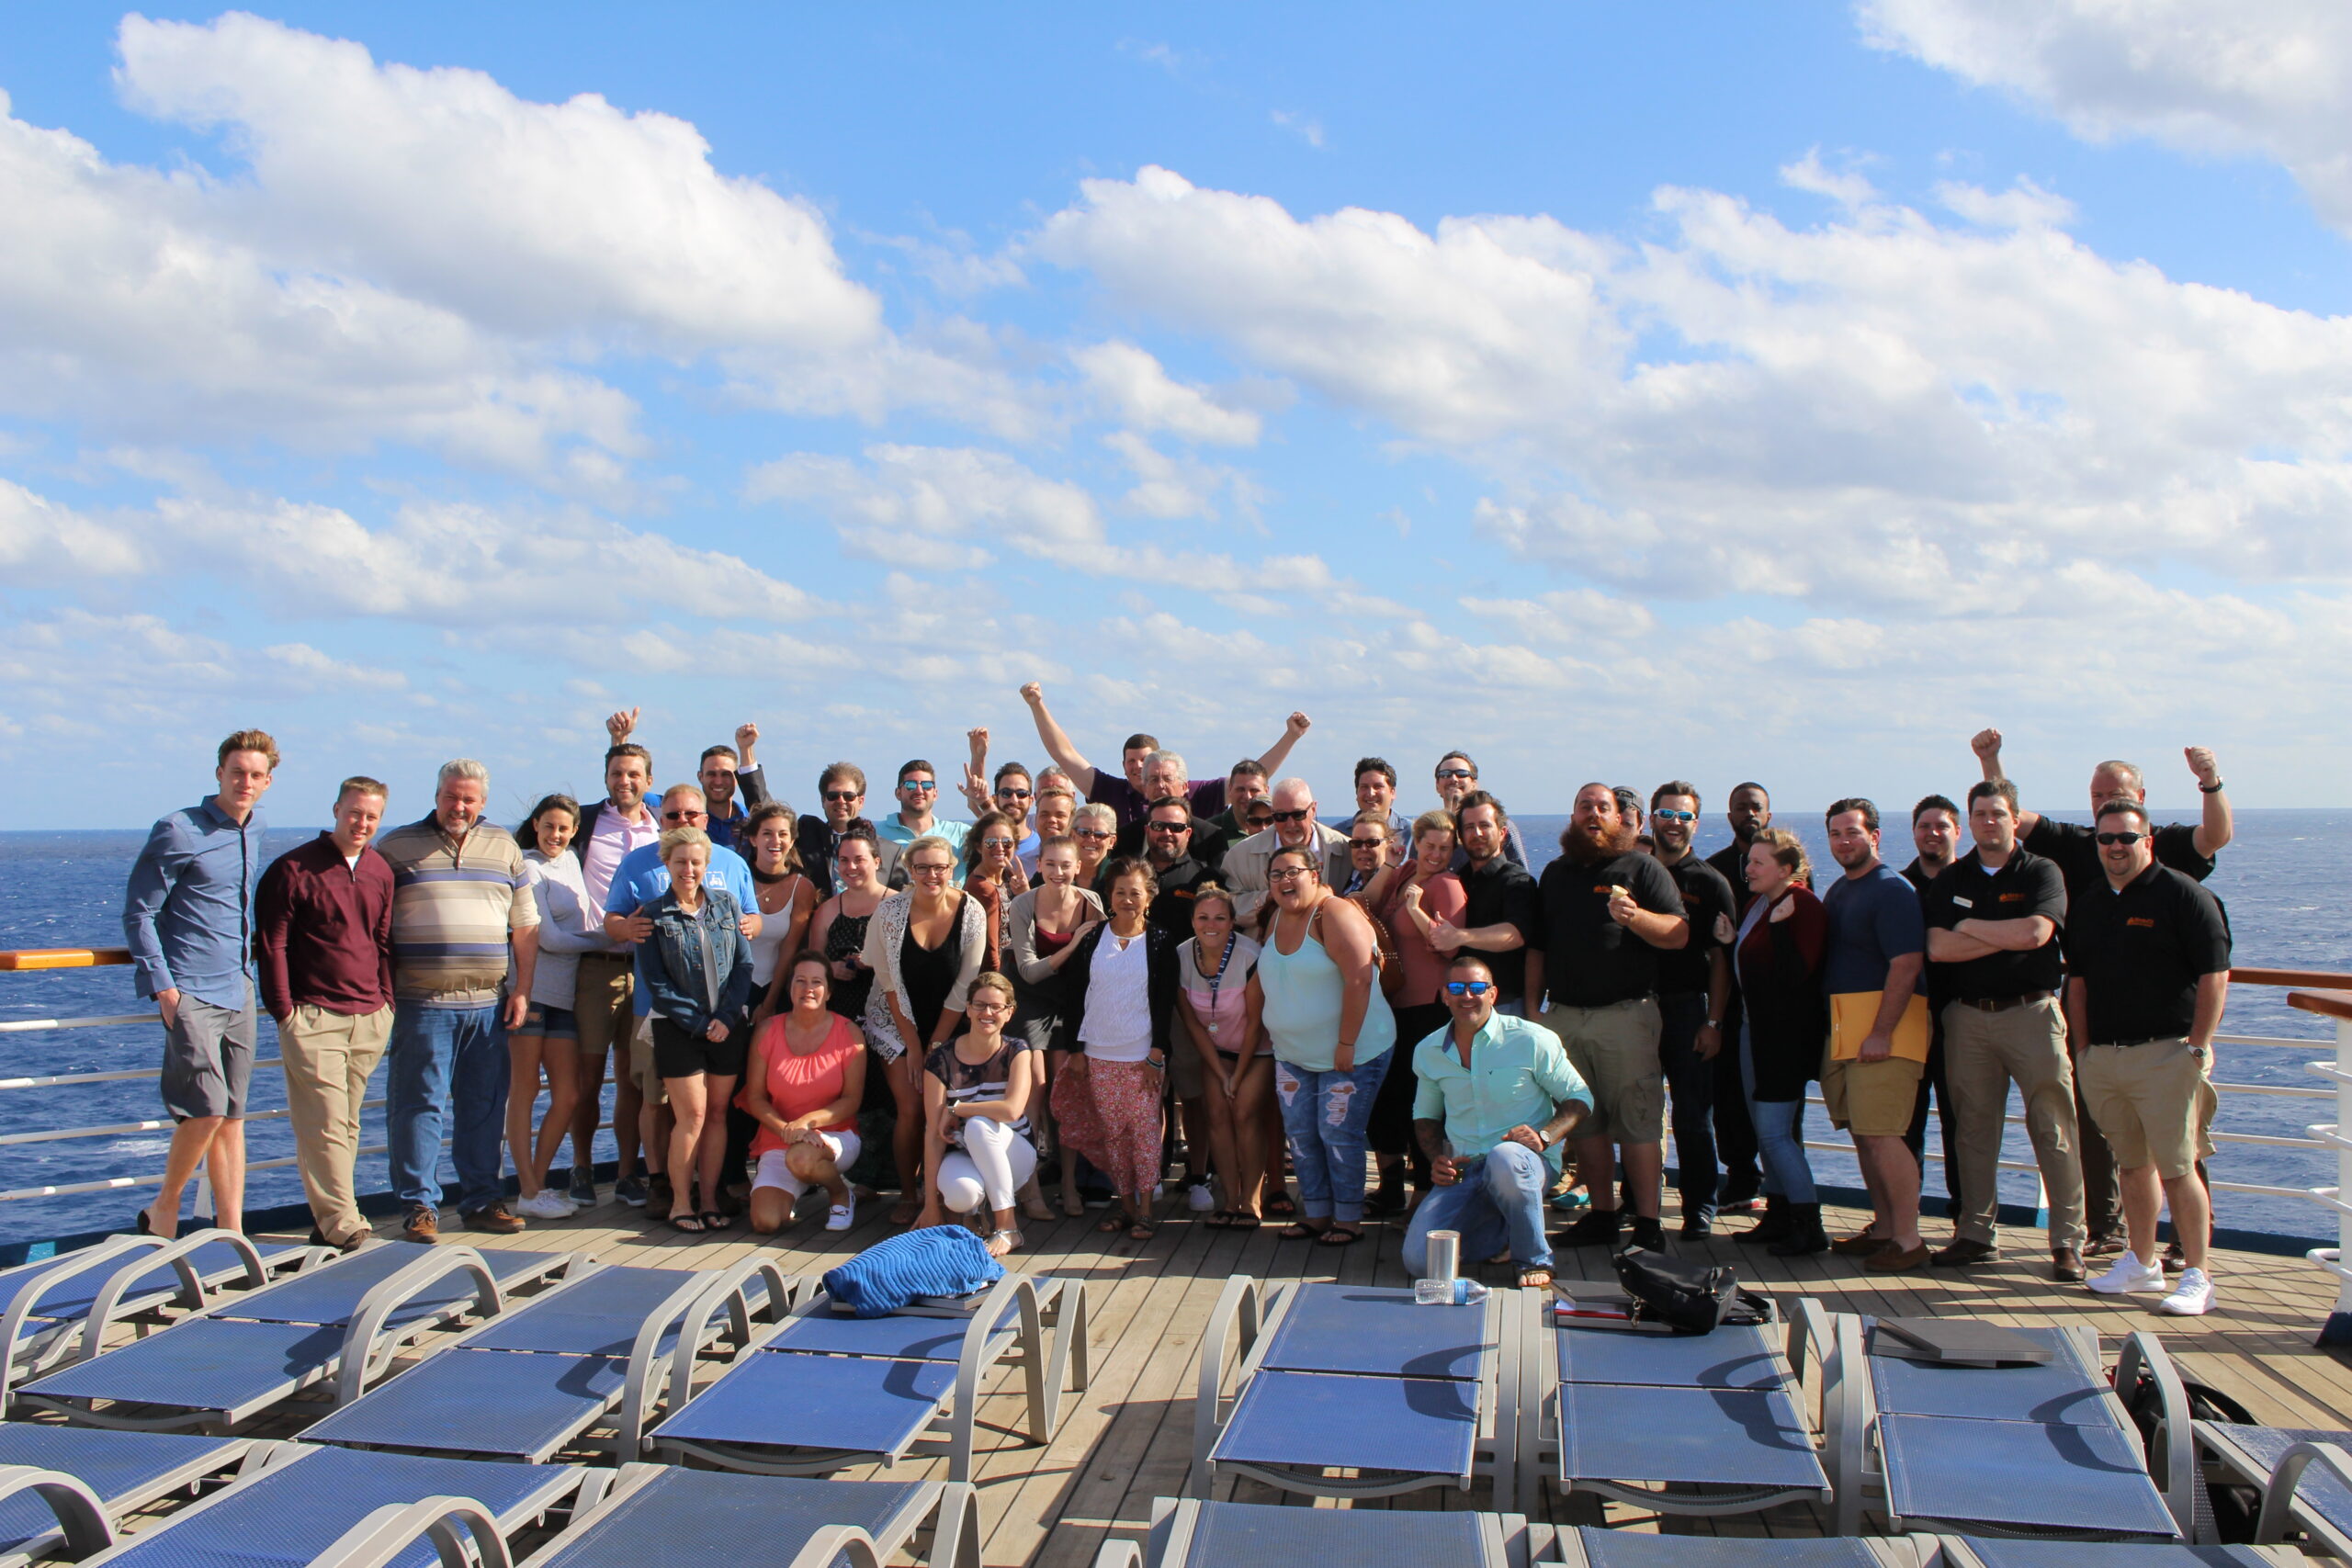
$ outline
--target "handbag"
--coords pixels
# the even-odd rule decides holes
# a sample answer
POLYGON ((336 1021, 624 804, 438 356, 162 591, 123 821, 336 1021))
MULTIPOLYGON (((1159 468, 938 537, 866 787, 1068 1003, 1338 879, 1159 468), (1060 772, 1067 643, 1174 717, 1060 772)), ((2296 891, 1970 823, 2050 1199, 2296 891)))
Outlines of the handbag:
POLYGON ((1736 1269, 1731 1265, 1699 1265, 1638 1247, 1627 1247, 1614 1254, 1611 1264, 1633 1303, 1634 1322, 1661 1324, 1676 1335, 1703 1335, 1724 1324, 1742 1325, 1774 1321, 1774 1310, 1770 1299, 1738 1288, 1736 1269))

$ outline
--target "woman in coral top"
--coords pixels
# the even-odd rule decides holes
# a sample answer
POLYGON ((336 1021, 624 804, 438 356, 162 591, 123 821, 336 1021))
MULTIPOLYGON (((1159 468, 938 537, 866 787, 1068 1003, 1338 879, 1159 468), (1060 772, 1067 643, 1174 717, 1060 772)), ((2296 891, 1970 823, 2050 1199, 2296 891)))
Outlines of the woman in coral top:
POLYGON ((791 1223, 797 1200, 813 1187, 823 1188, 830 1202, 825 1229, 845 1232, 854 1222, 854 1199, 843 1173, 861 1153, 855 1118, 864 1094, 866 1055, 863 1033, 854 1023, 830 1010, 831 968, 822 953, 804 949, 794 956, 788 968, 789 1010, 766 1020, 754 1039, 746 1068, 743 1106, 761 1125, 751 1149, 758 1163, 750 1199, 752 1227, 760 1234, 774 1234, 791 1223))

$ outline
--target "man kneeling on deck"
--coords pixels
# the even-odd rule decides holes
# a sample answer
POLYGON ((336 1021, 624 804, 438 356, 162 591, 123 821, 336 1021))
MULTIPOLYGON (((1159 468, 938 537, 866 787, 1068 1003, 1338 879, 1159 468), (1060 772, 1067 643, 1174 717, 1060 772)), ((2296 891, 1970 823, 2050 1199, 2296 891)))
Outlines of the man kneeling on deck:
POLYGON ((1430 1164, 1434 1186, 1414 1214, 1403 1245, 1404 1263, 1418 1277, 1426 1269, 1427 1237, 1435 1228, 1459 1231, 1464 1258, 1488 1258, 1507 1244, 1523 1285, 1550 1285, 1552 1253, 1544 1230, 1544 1194, 1559 1174, 1559 1147, 1589 1113, 1593 1098, 1553 1032, 1529 1021, 1498 1013, 1492 972, 1481 955, 1465 950, 1450 963, 1443 989, 1453 1021, 1416 1044, 1411 1060, 1418 1080, 1413 1111, 1415 1134, 1430 1164))
POLYGON ((2088 1287, 2102 1294, 2158 1293, 2167 1289, 2155 1235, 2160 1199, 2168 1200, 2187 1269, 2155 1310, 2181 1316, 2208 1313, 2214 1292, 2205 1267, 2211 1210, 2196 1163, 2213 1152, 2209 1134, 2218 1098, 2210 1079, 2212 1040, 2224 1010, 2232 942, 2219 901, 2199 883, 2155 862, 2145 807, 2132 798, 2107 801, 2097 815, 2096 838, 2106 880, 2074 908, 2067 930, 2067 1010, 2083 1098, 2115 1153, 2130 1249, 2088 1287))

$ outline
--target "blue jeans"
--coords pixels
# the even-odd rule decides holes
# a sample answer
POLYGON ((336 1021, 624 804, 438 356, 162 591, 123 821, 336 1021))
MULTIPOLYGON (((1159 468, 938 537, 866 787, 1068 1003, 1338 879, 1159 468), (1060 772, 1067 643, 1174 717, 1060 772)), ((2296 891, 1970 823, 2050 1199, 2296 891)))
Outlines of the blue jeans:
POLYGON ((438 1211, 443 1190, 437 1175, 444 1124, 448 1124, 462 1213, 484 1209, 503 1200, 502 1147, 510 1066, 501 1006, 439 1007, 398 1001, 388 1047, 387 1130, 392 1189, 401 1201, 438 1211))
POLYGON ((1302 1215, 1352 1225, 1361 1224, 1365 1183, 1366 1130, 1377 1092, 1398 1051, 1394 1047, 1349 1072, 1306 1070, 1276 1059, 1274 1072, 1276 1091, 1299 1189, 1302 1215))
POLYGON ((1755 1097, 1753 1055, 1747 1030, 1743 1027, 1740 1049, 1742 1077, 1763 1168, 1763 1190, 1794 1203, 1815 1203, 1818 1199, 1802 1139, 1801 1128, 1804 1101, 1802 1098, 1787 1101, 1758 1101, 1755 1097))
POLYGON ((1707 996, 1702 992, 1662 993, 1658 998, 1662 1024, 1660 1056, 1670 1096, 1671 1127, 1677 1153, 1677 1185, 1685 1218, 1713 1219, 1718 1190, 1718 1172, 1713 1128, 1714 1061, 1697 1055, 1694 1038, 1706 1021, 1707 996))
POLYGON ((1549 1267, 1554 1258, 1544 1232, 1544 1195, 1553 1175, 1542 1157, 1519 1144, 1505 1142, 1489 1151, 1482 1164, 1452 1184, 1431 1186, 1416 1210, 1402 1245, 1402 1258, 1409 1272, 1418 1278, 1426 1270, 1427 1237, 1431 1229, 1451 1229, 1461 1235, 1461 1257, 1465 1266, 1491 1257, 1508 1243, 1515 1265, 1521 1269, 1549 1267))

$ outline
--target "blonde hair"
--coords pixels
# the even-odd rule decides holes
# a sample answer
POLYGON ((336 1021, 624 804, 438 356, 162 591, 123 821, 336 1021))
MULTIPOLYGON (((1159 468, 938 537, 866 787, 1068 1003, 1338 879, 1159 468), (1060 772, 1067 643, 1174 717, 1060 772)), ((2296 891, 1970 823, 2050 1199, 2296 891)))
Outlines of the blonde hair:
POLYGON ((1011 980, 1002 973, 989 971, 977 976, 969 988, 969 994, 988 989, 1001 994, 1007 1005, 1012 1007, 1015 1002, 1014 988, 1011 980))
POLYGON ((1453 814, 1442 809, 1434 809, 1421 814, 1412 823, 1411 840, 1417 848, 1420 837, 1425 831, 1441 830, 1458 840, 1458 828, 1453 814))
POLYGON ((953 846, 944 837, 937 834, 926 834, 914 839, 905 846, 901 852, 900 861, 910 872, 914 869, 912 862, 914 854, 928 850, 936 850, 947 854, 951 872, 956 868, 960 859, 953 846))
POLYGON ((1807 852, 1802 841, 1794 832, 1782 829, 1768 828, 1758 831, 1751 843, 1768 846, 1776 861, 1792 873, 1792 880, 1801 883, 1808 877, 1811 868, 1807 852))
POLYGON ((1231 892, 1217 880, 1210 879, 1199 883, 1194 889, 1193 907, 1196 912, 1203 904, 1213 901, 1221 903, 1226 907, 1228 916, 1238 921, 1238 907, 1231 892))
POLYGON ((1111 829, 1114 834, 1119 825, 1116 812, 1108 805, 1101 803, 1089 803, 1077 808, 1072 818, 1073 829, 1082 824, 1100 824, 1111 829))
POLYGON ((681 826, 663 832, 658 840, 660 860, 665 866, 679 848, 699 846, 706 850, 706 859, 712 842, 707 833, 701 828, 691 826, 681 826))

